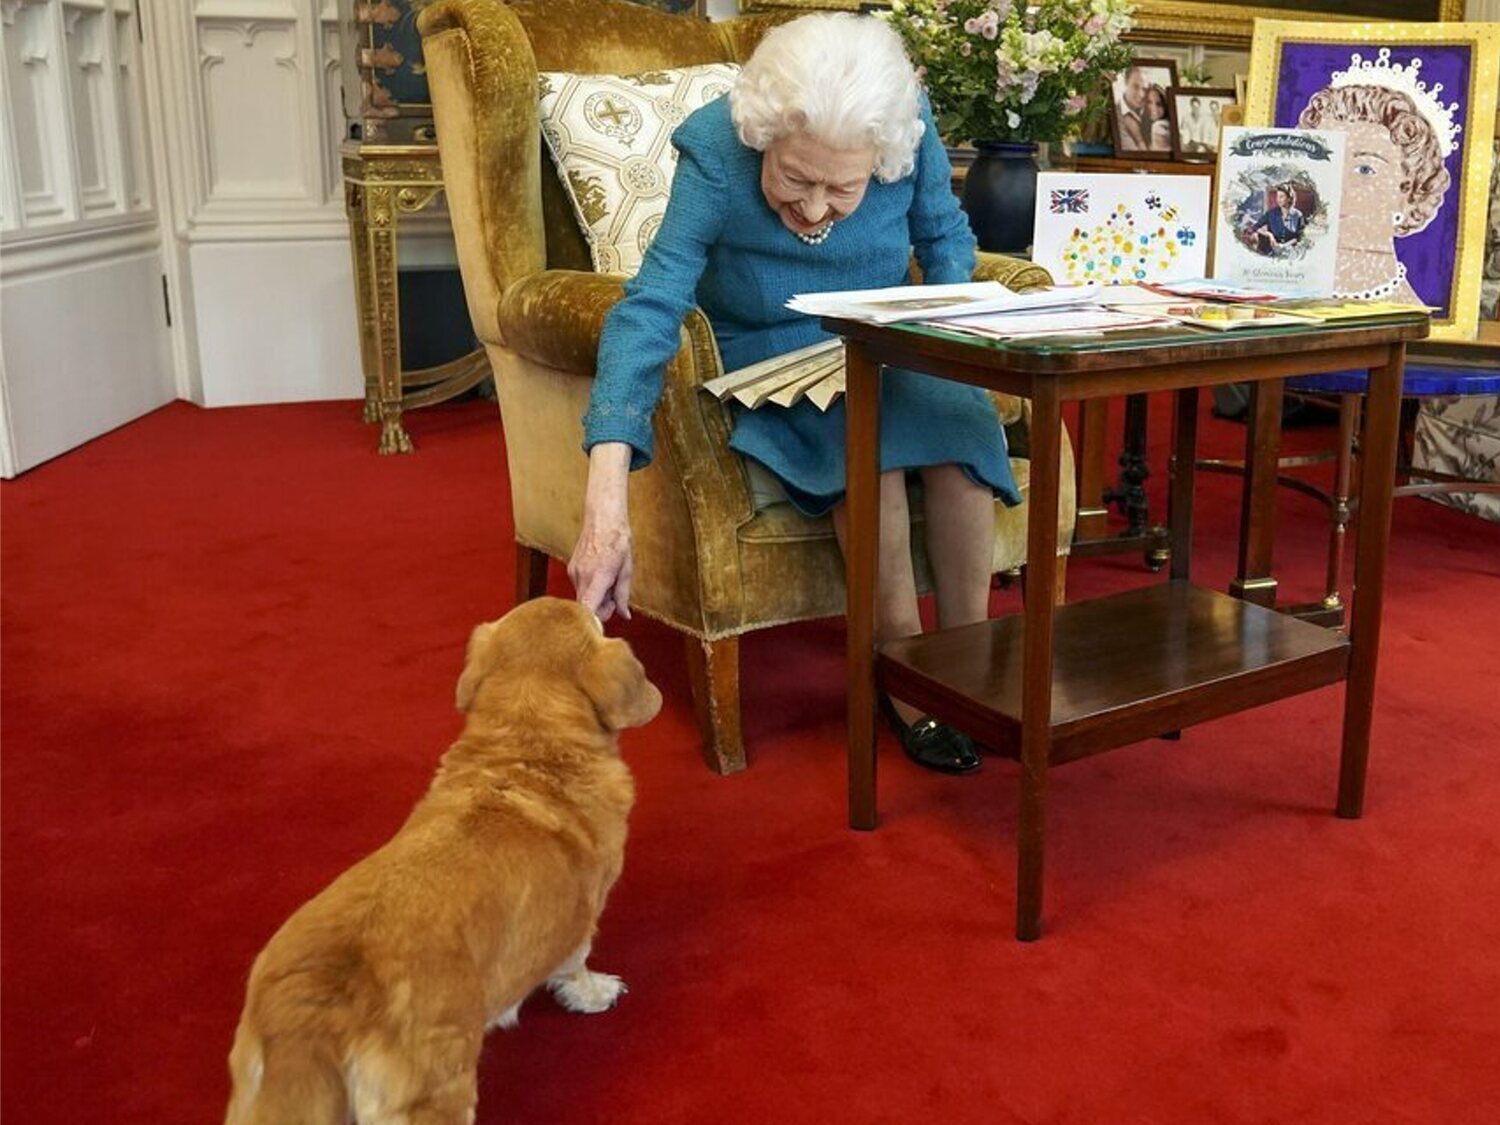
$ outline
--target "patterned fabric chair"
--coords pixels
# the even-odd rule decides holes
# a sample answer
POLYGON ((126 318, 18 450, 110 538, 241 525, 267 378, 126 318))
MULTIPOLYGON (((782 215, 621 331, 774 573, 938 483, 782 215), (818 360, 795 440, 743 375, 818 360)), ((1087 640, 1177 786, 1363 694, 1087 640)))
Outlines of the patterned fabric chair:
MULTIPOLYGON (((1456 395, 1431 398, 1423 402, 1416 421, 1413 462, 1418 468, 1436 471, 1470 480, 1500 481, 1500 394, 1486 396, 1456 395)), ((1500 322, 1500 141, 1497 145, 1491 181, 1490 206, 1481 294, 1481 319, 1500 322)), ((1500 494, 1456 491, 1433 497, 1476 516, 1500 522, 1500 494)), ((1492 340, 1489 363, 1500 369, 1500 323, 1484 324, 1480 337, 1492 340)))
MULTIPOLYGON (((621 277, 593 274, 585 244, 558 177, 543 153, 538 116, 538 70, 617 74, 746 58, 772 20, 766 17, 709 23, 602 0, 434 0, 420 20, 444 173, 470 312, 495 370, 510 473, 517 552, 517 597, 531 597, 544 590, 548 558, 567 559, 581 527, 587 464, 581 450, 581 419, 588 401, 603 318, 621 294, 621 277)), ((786 503, 756 512, 743 463, 726 446, 731 421, 723 406, 697 388, 722 370, 707 318, 695 310, 683 325, 681 349, 667 370, 663 398, 654 418, 656 459, 630 479, 630 501, 636 565, 632 607, 683 632, 707 763, 722 774, 743 768, 737 639, 746 632, 788 622, 839 615, 846 609, 842 562, 829 519, 807 520, 786 503)), ((994 567, 1012 571, 1025 561, 1026 509, 996 506, 994 567)), ((1008 259, 986 257, 979 273, 1018 288, 1048 283, 1046 271, 1008 259)), ((1012 399, 1002 407, 1018 480, 1025 489, 1028 412, 1012 399)), ((1074 509, 1071 483, 1065 488, 1060 543, 1070 541, 1074 509)), ((927 564, 918 551, 918 572, 927 583, 927 564)), ((1062 479, 1072 482, 1071 460, 1062 479)))

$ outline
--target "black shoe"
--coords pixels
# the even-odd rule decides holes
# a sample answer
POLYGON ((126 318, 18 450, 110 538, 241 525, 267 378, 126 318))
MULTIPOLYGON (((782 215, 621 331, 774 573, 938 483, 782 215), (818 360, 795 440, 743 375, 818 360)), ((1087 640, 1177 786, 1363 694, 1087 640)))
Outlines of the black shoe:
POLYGON ((957 775, 972 773, 980 768, 981 761, 973 742, 968 736, 950 726, 925 717, 909 725, 902 720, 888 696, 882 693, 880 697, 881 711, 900 741, 908 757, 922 767, 941 773, 957 775))

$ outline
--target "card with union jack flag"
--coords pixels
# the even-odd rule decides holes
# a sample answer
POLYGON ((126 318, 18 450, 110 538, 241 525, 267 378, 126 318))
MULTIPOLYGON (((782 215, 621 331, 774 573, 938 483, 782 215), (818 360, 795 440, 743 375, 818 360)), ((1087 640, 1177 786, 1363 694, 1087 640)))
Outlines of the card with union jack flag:
POLYGON ((1089 190, 1084 188, 1069 188, 1067 189, 1053 189, 1050 194, 1050 211, 1054 214, 1086 214, 1089 209, 1089 190))

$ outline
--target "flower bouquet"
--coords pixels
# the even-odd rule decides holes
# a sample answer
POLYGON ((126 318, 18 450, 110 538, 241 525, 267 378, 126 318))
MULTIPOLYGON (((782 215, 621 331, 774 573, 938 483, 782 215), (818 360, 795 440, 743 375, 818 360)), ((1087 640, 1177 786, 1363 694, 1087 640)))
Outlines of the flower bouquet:
POLYGON ((895 0, 885 17, 900 35, 930 97, 940 133, 951 144, 982 141, 1057 142, 1072 135, 1108 107, 1108 99, 1097 96, 1115 73, 1130 63, 1133 51, 1120 37, 1131 28, 1133 7, 1127 0, 933 0, 895 0))

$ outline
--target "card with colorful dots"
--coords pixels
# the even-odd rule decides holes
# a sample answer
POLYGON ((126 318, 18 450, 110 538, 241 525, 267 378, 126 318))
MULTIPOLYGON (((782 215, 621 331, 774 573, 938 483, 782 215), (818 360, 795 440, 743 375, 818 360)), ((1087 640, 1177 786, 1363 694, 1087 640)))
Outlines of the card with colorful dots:
POLYGON ((1049 270, 1058 284, 1090 283, 1127 285, 1202 276, 1207 267, 1211 179, 1206 175, 1158 175, 1046 172, 1039 174, 1032 261, 1049 270))

